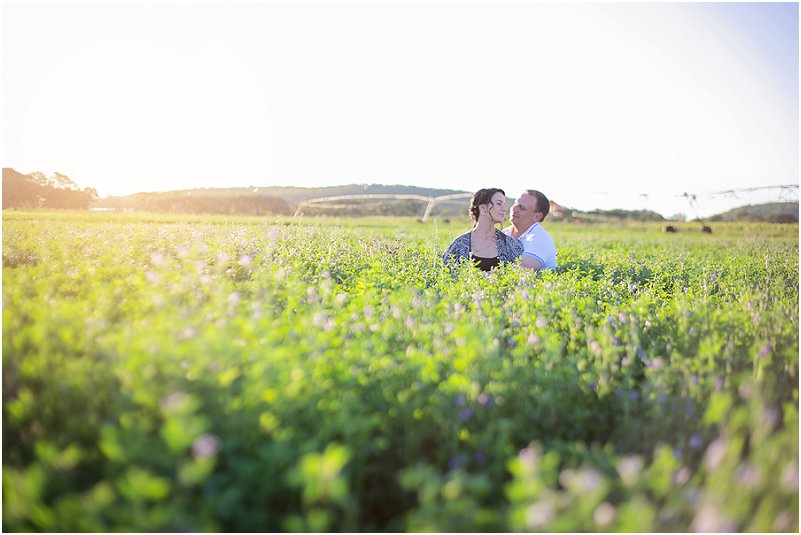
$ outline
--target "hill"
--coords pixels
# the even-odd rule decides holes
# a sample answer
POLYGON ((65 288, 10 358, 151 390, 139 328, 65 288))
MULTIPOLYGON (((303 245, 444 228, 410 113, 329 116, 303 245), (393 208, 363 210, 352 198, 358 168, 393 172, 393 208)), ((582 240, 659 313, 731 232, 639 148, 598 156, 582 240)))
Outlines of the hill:
MULTIPOLYGON (((92 188, 80 189, 73 181, 58 173, 49 178, 38 172, 24 175, 10 168, 3 168, 3 208, 88 208, 188 213, 263 214, 293 214, 301 201, 346 195, 414 195, 428 197, 436 197, 467 192, 458 190, 401 185, 360 184, 320 187, 270 186, 257 186, 222 188, 200 188, 155 192, 142 192, 130 195, 98 198, 92 188)), ((309 215, 357 216, 379 215, 421 216, 425 206, 423 201, 409 199, 350 200, 339 204, 321 204, 305 207, 302 212, 309 215)), ((709 217, 706 221, 797 223, 799 219, 799 202, 787 202, 743 206, 709 217)), ((663 221, 664 217, 655 212, 644 210, 603 210, 581 211, 551 202, 551 219, 586 223, 616 220, 663 221)), ((449 218, 467 217, 468 199, 461 199, 437 205, 431 215, 449 218)))
POLYGON ((576 210, 566 211, 567 215, 565 220, 582 220, 588 222, 621 221, 621 220, 632 221, 664 221, 664 217, 656 212, 648 210, 636 210, 614 209, 608 210, 597 209, 590 211, 584 211, 576 210))
MULTIPOLYGON (((417 195, 431 197, 461 193, 457 190, 398 185, 358 184, 312 188, 286 186, 219 188, 201 188, 163 192, 139 193, 126 196, 115 196, 99 199, 94 206, 98 208, 157 211, 182 211, 175 208, 191 201, 196 204, 201 201, 205 207, 212 198, 223 203, 231 199, 270 198, 282 205, 277 205, 270 213, 283 214, 292 213, 301 201, 318 198, 345 195, 417 195)), ((348 203, 348 215, 421 215, 425 206, 420 201, 404 199, 400 200, 388 200, 380 202, 370 201, 348 203)), ((318 205, 304 209, 304 213, 318 215, 342 215, 345 209, 340 206, 328 206, 318 205)), ((463 202, 456 207, 452 205, 439 207, 437 212, 442 215, 450 215, 467 212, 463 202)))
POLYGON ((742 206, 713 216, 707 219, 708 221, 719 222, 760 222, 783 223, 798 223, 799 219, 799 203, 797 202, 770 203, 742 206))
POLYGON ((229 188, 200 188, 150 193, 143 192, 125 196, 112 196, 101 199, 95 205, 99 207, 116 207, 122 204, 127 204, 140 197, 165 195, 172 196, 211 196, 220 197, 246 195, 263 195, 283 199, 293 210, 301 200, 324 197, 344 195, 379 194, 393 195, 400 194, 410 194, 428 196, 438 196, 464 192, 448 189, 426 188, 414 186, 369 184, 351 184, 342 186, 314 187, 273 186, 264 187, 256 186, 229 188))
MULTIPOLYGON (((349 195, 415 195, 427 197, 436 197, 468 192, 450 189, 432 188, 403 185, 351 184, 325 187, 257 186, 226 188, 200 188, 160 192, 138 193, 126 196, 110 197, 98 200, 94 207, 128 210, 187 212, 186 204, 201 205, 205 211, 216 202, 228 205, 233 197, 243 201, 257 197, 271 198, 286 204, 264 212, 279 214, 293 214, 301 202, 312 199, 349 195)), ((426 204, 420 200, 404 199, 351 199, 344 202, 309 205, 303 207, 302 213, 306 215, 325 215, 350 217, 383 215, 420 217, 423 213, 426 204)), ((553 220, 587 223, 611 221, 663 221, 664 217, 655 212, 643 210, 626 210, 620 209, 583 211, 561 205, 552 200, 549 218, 553 220)), ((465 198, 439 204, 433 209, 432 216, 467 220, 469 200, 465 198)), ((507 198, 509 207, 515 199, 507 198)))

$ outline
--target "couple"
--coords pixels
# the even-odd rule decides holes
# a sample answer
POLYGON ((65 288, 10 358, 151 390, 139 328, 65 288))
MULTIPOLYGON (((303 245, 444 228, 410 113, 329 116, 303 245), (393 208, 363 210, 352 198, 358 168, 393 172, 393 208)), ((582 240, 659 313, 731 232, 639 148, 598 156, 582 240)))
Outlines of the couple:
POLYGON ((495 225, 504 223, 506 212, 506 196, 503 190, 495 188, 480 189, 473 195, 470 208, 470 215, 475 227, 470 231, 455 238, 442 257, 446 265, 465 257, 477 265, 482 271, 488 271, 501 264, 515 261, 522 256, 521 265, 534 270, 556 268, 556 249, 553 240, 540 223, 545 219, 549 212, 550 202, 540 191, 526 189, 511 207, 510 226, 502 230, 496 230, 495 225))

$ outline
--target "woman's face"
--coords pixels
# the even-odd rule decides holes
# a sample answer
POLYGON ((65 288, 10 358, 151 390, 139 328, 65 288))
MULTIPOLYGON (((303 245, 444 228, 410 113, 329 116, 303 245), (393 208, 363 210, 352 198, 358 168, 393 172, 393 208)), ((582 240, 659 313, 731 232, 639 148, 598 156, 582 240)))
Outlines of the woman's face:
POLYGON ((491 217, 493 224, 501 223, 505 220, 506 212, 506 199, 504 193, 497 192, 492 196, 491 201, 487 206, 486 210, 488 215, 491 217))

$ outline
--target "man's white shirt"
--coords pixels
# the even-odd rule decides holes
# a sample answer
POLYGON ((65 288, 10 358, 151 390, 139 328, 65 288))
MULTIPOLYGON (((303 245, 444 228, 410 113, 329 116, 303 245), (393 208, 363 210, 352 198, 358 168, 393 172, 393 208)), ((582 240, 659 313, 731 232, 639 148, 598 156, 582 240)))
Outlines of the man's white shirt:
MULTIPOLYGON (((523 256, 528 256, 536 259, 542 263, 541 269, 556 270, 556 258, 557 254, 554 242, 549 233, 537 222, 531 226, 518 238, 521 242, 524 249, 523 256)), ((504 233, 511 236, 511 226, 502 229, 504 233)))

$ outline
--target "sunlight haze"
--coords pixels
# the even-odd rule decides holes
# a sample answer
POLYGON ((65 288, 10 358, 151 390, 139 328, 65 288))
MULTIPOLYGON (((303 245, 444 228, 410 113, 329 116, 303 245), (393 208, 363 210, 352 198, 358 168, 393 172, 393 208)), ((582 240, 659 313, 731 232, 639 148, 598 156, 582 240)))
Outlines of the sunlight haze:
POLYGON ((710 196, 715 191, 799 183, 798 4, 676 4, 422 3, 5 3, 2 7, 2 165, 23 172, 63 173, 82 186, 95 187, 102 196, 187 188, 279 185, 314 186, 371 183, 412 185, 472 191, 482 187, 501 187, 513 198, 524 188, 538 188, 560 204, 581 209, 605 208, 650 209, 668 216, 678 212, 695 215, 682 193, 697 194, 697 213, 706 215, 747 203, 792 200, 777 190, 710 196))

